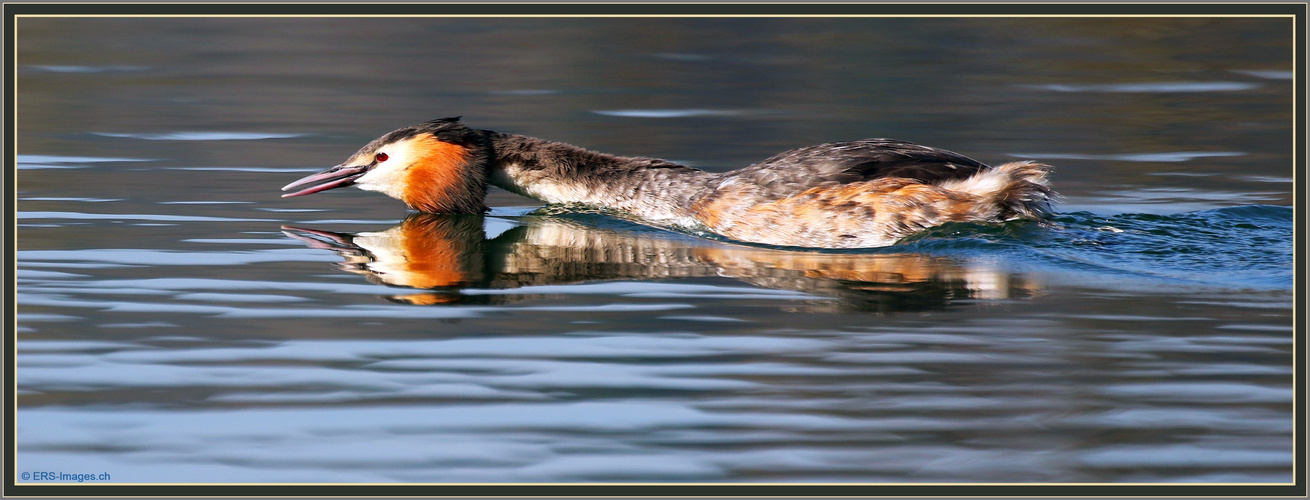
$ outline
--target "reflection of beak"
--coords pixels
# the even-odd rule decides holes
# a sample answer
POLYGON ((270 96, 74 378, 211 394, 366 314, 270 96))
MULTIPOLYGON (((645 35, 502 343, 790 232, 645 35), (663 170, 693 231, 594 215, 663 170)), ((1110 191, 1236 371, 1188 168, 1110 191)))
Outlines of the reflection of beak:
POLYGON ((305 177, 284 186, 281 190, 285 191, 306 186, 311 186, 294 192, 283 194, 282 197, 293 197, 306 195, 354 184, 354 181, 369 171, 369 166, 349 166, 342 164, 305 177))
POLYGON ((330 232, 285 225, 281 227, 284 234, 302 242, 311 248, 318 249, 340 251, 354 251, 358 252, 359 248, 353 244, 352 237, 346 234, 330 232), (295 234, 297 232, 304 234, 295 234))

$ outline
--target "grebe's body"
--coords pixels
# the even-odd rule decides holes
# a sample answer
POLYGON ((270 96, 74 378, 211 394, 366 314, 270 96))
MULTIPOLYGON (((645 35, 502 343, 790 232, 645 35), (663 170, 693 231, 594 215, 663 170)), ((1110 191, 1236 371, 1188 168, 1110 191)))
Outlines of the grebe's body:
POLYGON ((614 156, 529 137, 468 128, 452 117, 394 131, 367 144, 343 164, 288 184, 283 190, 300 189, 283 196, 299 196, 350 185, 387 194, 420 211, 436 213, 479 213, 485 211, 485 195, 488 184, 553 204, 575 204, 624 212, 656 224, 702 229, 736 240, 773 245, 824 248, 859 248, 887 246, 915 232, 948 222, 996 222, 1014 219, 1040 219, 1048 213, 1053 194, 1046 179, 1049 166, 1029 161, 1008 163, 994 168, 952 152, 889 139, 873 139, 817 145, 785 152, 754 165, 724 173, 712 173, 658 159, 614 156))

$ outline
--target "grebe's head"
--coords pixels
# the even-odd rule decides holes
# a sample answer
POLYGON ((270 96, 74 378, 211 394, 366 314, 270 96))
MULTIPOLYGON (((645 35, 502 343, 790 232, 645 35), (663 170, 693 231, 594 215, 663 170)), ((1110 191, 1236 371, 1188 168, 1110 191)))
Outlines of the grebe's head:
POLYGON ((361 189, 380 192, 401 200, 414 209, 430 213, 480 213, 486 210, 485 202, 487 167, 490 156, 490 142, 485 131, 472 130, 459 122, 459 117, 435 120, 393 131, 369 143, 341 164, 298 180, 282 188, 285 197, 302 196, 354 184, 361 189))

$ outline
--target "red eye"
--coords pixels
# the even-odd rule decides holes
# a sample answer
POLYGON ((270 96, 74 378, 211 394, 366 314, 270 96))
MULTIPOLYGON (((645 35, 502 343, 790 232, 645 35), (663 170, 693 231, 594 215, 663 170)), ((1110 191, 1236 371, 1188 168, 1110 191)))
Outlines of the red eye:
POLYGON ((375 157, 375 161, 379 163, 384 162, 388 159, 388 155, 385 153, 377 153, 375 157))

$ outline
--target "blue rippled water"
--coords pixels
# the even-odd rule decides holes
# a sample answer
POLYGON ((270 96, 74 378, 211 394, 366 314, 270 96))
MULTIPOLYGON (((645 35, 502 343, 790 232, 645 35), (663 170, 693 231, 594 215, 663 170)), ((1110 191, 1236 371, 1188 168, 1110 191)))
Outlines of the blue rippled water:
POLYGON ((1032 259, 1046 264, 1049 269, 1064 269, 1150 279, 1176 280, 1198 284, 1266 289, 1289 289, 1293 286, 1294 212, 1291 206, 1248 205, 1166 215, 1128 213, 1106 216, 1083 212, 1056 214, 1050 222, 1038 227, 1026 224, 1003 228, 981 228, 975 225, 954 225, 935 229, 912 238, 913 243, 904 248, 921 248, 948 253, 971 252, 986 248, 1012 259, 1032 259))
MULTIPOLYGON (((270 231, 245 231, 247 238, 194 238, 174 249, 21 250, 18 255, 19 359, 23 467, 54 466, 106 471, 132 482, 179 476, 189 481, 427 482, 538 481, 852 481, 959 480, 1084 481, 1277 481, 1287 459, 1274 436, 1290 430, 1280 408, 1290 405, 1290 208, 1243 206, 1170 216, 1059 214, 1049 224, 961 225, 939 228, 902 245, 870 252, 805 252, 737 246, 588 214, 541 215, 506 209, 487 217, 449 216, 468 232, 426 234, 436 242, 463 242, 485 260, 467 278, 432 289, 401 280, 382 254, 386 232, 331 233, 378 245, 362 267, 344 264, 369 247, 303 248, 304 241, 270 231), (1162 435, 1171 445, 1149 445, 1162 435)), ((198 224, 268 226, 256 218, 186 218, 188 235, 198 224)), ((34 211, 22 219, 75 229, 80 218, 34 211)))

